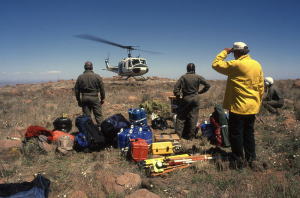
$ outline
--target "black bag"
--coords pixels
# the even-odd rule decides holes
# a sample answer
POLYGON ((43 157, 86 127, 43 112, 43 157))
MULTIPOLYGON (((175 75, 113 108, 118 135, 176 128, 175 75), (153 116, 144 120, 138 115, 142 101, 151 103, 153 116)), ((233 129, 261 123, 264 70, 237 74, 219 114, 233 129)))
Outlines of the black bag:
POLYGON ((56 119, 55 119, 53 123, 54 129, 55 130, 63 131, 65 132, 69 132, 71 130, 72 126, 72 122, 69 118, 65 117, 60 117, 56 119))
POLYGON ((99 129, 93 122, 90 116, 83 115, 77 117, 76 120, 75 124, 79 131, 79 133, 83 133, 85 136, 87 140, 88 144, 88 148, 93 150, 96 149, 100 149, 104 147, 105 147, 106 143, 105 138, 103 134, 99 129))
POLYGON ((153 129, 157 129, 164 130, 168 128, 168 125, 166 119, 159 117, 154 119, 153 119, 151 123, 151 126, 153 129))
POLYGON ((103 133, 106 139, 108 144, 110 144, 116 146, 117 142, 117 135, 121 128, 127 128, 130 126, 130 122, 121 114, 116 114, 104 120, 101 124, 101 130, 103 133))

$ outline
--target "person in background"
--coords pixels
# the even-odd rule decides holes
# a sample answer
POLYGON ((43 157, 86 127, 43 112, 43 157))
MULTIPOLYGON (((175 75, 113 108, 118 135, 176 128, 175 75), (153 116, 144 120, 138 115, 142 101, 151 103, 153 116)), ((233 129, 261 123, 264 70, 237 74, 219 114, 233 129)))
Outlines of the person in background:
POLYGON ((254 132, 255 116, 260 110, 264 89, 264 80, 262 67, 259 62, 253 59, 248 55, 249 51, 248 46, 242 42, 235 42, 232 48, 226 48, 217 55, 213 61, 212 68, 218 72, 227 76, 227 82, 223 105, 224 108, 229 110, 229 135, 233 157, 233 164, 235 168, 242 168, 248 163, 250 167, 255 169, 257 167, 256 156, 254 132), (233 52, 235 60, 225 61, 228 55, 233 52))
POLYGON ((269 111, 270 113, 279 115, 278 108, 282 108, 284 104, 284 100, 277 88, 273 86, 274 81, 272 77, 266 77, 264 81, 265 83, 265 96, 263 99, 263 107, 269 111))
POLYGON ((99 127, 102 121, 102 107, 101 107, 104 103, 105 98, 105 94, 104 85, 101 77, 97 74, 93 72, 93 66, 92 62, 88 61, 84 63, 84 69, 85 69, 84 73, 80 75, 77 79, 75 86, 75 93, 77 102, 79 107, 82 107, 83 114, 90 116, 92 111, 94 115, 97 124, 99 127))
POLYGON ((175 132, 181 137, 186 139, 190 139, 194 137, 196 129, 196 125, 198 120, 199 108, 199 94, 202 94, 209 90, 210 86, 206 80, 202 76, 195 74, 195 67, 194 63, 189 63, 187 66, 187 73, 180 77, 176 83, 173 92, 177 99, 181 100, 177 114, 175 126, 175 132), (203 89, 199 90, 201 85, 204 85, 203 89))

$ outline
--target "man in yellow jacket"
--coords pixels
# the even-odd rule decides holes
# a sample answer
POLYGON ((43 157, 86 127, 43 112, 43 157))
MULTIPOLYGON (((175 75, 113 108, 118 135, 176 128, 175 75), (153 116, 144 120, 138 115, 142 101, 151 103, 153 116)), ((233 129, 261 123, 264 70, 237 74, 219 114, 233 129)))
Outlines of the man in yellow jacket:
POLYGON ((229 128, 231 147, 235 162, 239 169, 244 165, 244 159, 246 159, 250 167, 255 166, 253 161, 256 160, 255 144, 254 131, 255 115, 259 112, 264 91, 264 81, 263 72, 260 63, 250 57, 248 46, 242 42, 235 42, 232 48, 226 48, 216 56, 212 64, 212 68, 218 72, 227 76, 227 83, 223 105, 224 108, 229 110, 229 128), (226 58, 232 51, 236 60, 225 61, 226 58))

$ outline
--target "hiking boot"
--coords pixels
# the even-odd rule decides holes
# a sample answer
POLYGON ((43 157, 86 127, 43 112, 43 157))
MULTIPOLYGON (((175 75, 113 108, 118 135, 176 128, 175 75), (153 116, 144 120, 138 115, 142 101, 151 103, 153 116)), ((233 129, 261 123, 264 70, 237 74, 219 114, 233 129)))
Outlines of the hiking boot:
POLYGON ((232 169, 240 169, 240 170, 247 167, 247 164, 245 160, 241 159, 237 159, 235 160, 231 160, 229 164, 229 168, 232 169))
POLYGON ((250 161, 249 163, 249 167, 252 168, 250 169, 256 172, 260 172, 264 170, 263 169, 261 165, 258 161, 250 161))

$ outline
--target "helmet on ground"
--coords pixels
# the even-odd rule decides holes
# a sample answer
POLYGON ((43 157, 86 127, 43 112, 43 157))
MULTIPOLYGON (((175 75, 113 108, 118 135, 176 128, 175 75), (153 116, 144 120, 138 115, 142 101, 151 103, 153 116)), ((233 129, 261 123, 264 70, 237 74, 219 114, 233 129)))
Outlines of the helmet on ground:
POLYGON ((270 86, 271 85, 275 82, 274 81, 272 77, 265 77, 264 82, 265 80, 266 85, 270 86))
POLYGON ((248 48, 247 44, 243 42, 234 42, 233 46, 232 50, 233 48, 233 51, 239 51, 245 53, 243 54, 247 54, 250 50, 248 48))
POLYGON ((93 70, 93 66, 92 62, 88 61, 86 61, 84 65, 84 69, 87 70, 93 70))

